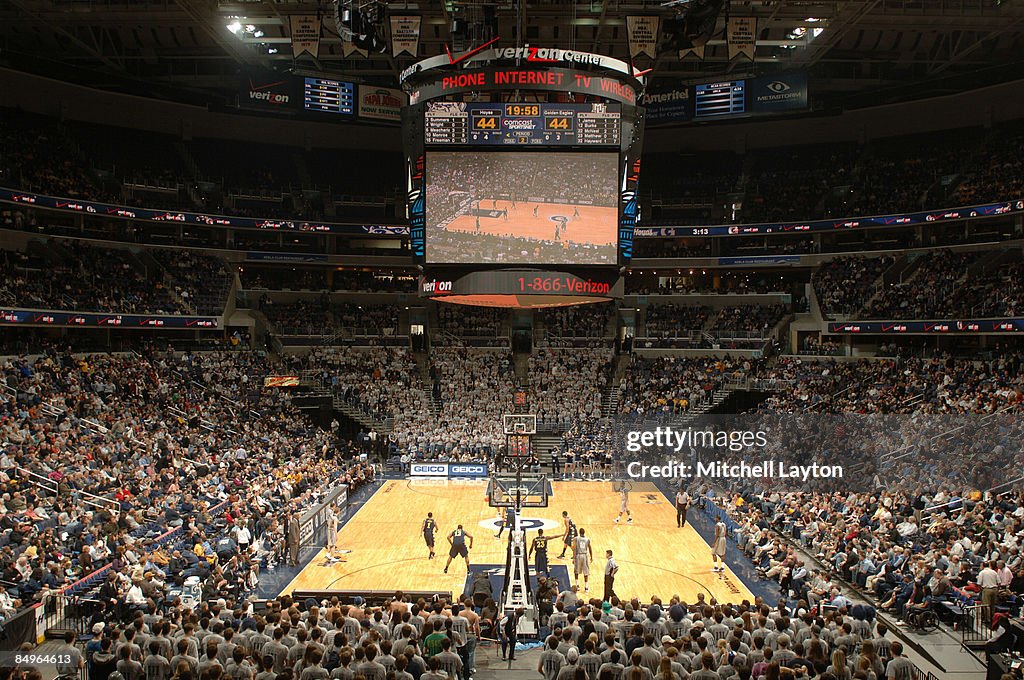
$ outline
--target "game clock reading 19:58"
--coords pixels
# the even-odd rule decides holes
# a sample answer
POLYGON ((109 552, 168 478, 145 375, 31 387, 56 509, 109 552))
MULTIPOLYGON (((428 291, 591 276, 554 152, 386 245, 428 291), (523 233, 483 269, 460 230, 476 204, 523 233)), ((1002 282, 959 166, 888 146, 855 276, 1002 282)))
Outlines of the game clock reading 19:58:
POLYGON ((511 104, 505 106, 505 115, 509 116, 536 117, 540 115, 540 105, 511 104))

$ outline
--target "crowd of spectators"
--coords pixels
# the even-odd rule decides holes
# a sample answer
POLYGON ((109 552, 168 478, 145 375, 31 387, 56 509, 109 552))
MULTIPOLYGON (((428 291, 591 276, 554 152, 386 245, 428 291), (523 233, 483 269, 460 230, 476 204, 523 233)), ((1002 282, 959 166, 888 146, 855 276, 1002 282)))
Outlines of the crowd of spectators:
POLYGON ((969 276, 962 287, 932 314, 950 318, 962 318, 1012 317, 1024 314, 1024 263, 1018 261, 998 265, 993 270, 976 277, 969 276))
POLYGON ((347 403, 358 408, 380 422, 407 413, 427 410, 426 397, 418 380, 415 360, 408 349, 389 347, 356 348, 350 347, 314 348, 306 357, 295 357, 290 360, 296 367, 310 372, 319 384, 328 388, 347 403))
POLYGON ((223 314, 226 296, 231 285, 231 273, 225 261, 217 257, 199 254, 186 250, 172 250, 157 249, 150 251, 154 258, 170 273, 177 296, 197 314, 223 314))
POLYGON ((824 316, 854 314, 862 308, 875 292, 877 282, 886 269, 893 264, 893 257, 877 257, 849 256, 836 258, 821 265, 813 274, 813 282, 819 305, 824 316))
POLYGON ((714 392, 730 382, 742 381, 752 369, 750 361, 735 359, 727 356, 694 358, 672 357, 647 357, 633 356, 620 383, 619 414, 630 418, 644 420, 656 420, 686 413, 699 405, 711 400, 714 392))
POLYGON ((335 334, 335 327, 330 316, 328 303, 324 299, 312 300, 300 300, 292 302, 273 302, 269 297, 264 296, 260 303, 260 308, 277 332, 282 335, 329 336, 335 334))
POLYGON ((592 304, 555 308, 542 311, 542 317, 545 328, 552 334, 558 337, 579 337, 600 338, 605 336, 610 318, 615 312, 615 307, 613 303, 597 303, 592 304))
POLYGON ((527 399, 538 420, 563 429, 573 422, 594 420, 600 417, 602 396, 610 379, 612 353, 610 348, 549 348, 538 349, 530 356, 528 364, 529 378, 527 385, 527 399))
POLYGON ((776 149, 755 153, 754 164, 755 170, 750 179, 750 187, 756 198, 744 204, 743 221, 764 222, 803 220, 812 215, 835 215, 833 211, 841 208, 842 202, 833 194, 838 187, 847 187, 856 181, 853 175, 860 150, 852 145, 837 144, 796 147, 784 150, 776 149))
POLYGON ((388 336, 398 334, 399 326, 399 306, 392 304, 373 304, 339 303, 331 306, 331 312, 340 328, 354 335, 388 336))
POLYGON ((951 301, 962 294, 965 288, 964 280, 968 267, 984 256, 985 252, 954 252, 942 250, 919 256, 924 260, 907 279, 884 286, 867 305, 862 318, 911 319, 931 319, 943 316, 951 301))
POLYGON ((953 197, 955 205, 972 205, 995 201, 1002 201, 1014 199, 1024 196, 1024 132, 1018 123, 1000 130, 983 146, 980 162, 964 175, 954 192, 953 197))
POLYGON ((419 458, 447 460, 480 460, 496 453, 505 444, 502 426, 502 416, 511 407, 514 382, 512 356, 508 350, 490 350, 448 347, 434 347, 430 355, 430 374, 432 397, 440 409, 436 412, 431 408, 403 411, 396 420, 390 439, 397 450, 419 458))
POLYGON ((459 337, 492 337, 497 336, 508 314, 507 310, 499 308, 476 307, 458 304, 441 304, 436 307, 441 331, 459 337))
POLYGON ((643 338, 655 341, 651 346, 664 347, 675 347, 680 342, 688 342, 693 336, 697 336, 714 313, 712 308, 702 305, 679 305, 667 304, 647 305, 643 338))
POLYGON ((848 595, 853 587, 879 608, 904 618, 909 612, 929 610, 950 623, 957 618, 952 612, 965 604, 985 605, 980 626, 993 621, 996 605, 1024 596, 1024 561, 1021 554, 1024 525, 1021 493, 1013 491, 997 494, 947 485, 933 487, 919 485, 913 490, 882 488, 858 493, 828 494, 803 491, 722 494, 714 500, 736 521, 735 538, 742 551, 756 563, 763 576, 777 580, 791 598, 798 598, 811 607, 828 605, 852 608, 848 595), (803 555, 807 555, 821 566, 815 569, 803 555))
POLYGON ((552 613, 546 617, 547 631, 537 668, 544 680, 595 678, 599 680, 643 678, 678 680, 682 678, 793 679, 837 680, 843 678, 899 680, 912 677, 917 668, 903 653, 903 644, 889 633, 889 628, 863 607, 845 606, 829 613, 813 610, 806 601, 768 605, 760 598, 729 605, 705 598, 703 593, 689 603, 675 596, 665 601, 655 595, 646 600, 612 597, 608 602, 581 596, 573 588, 559 592, 544 578, 538 600, 552 613))
MULTIPOLYGON (((0 177, 5 185, 60 197, 177 210, 187 209, 260 217, 320 217, 322 197, 312 200, 303 192, 291 192, 308 183, 325 188, 340 181, 337 168, 339 150, 332 150, 332 164, 306 163, 295 149, 276 145, 208 139, 198 140, 187 149, 169 136, 31 115, 5 108, 0 131, 0 148, 5 149, 0 165, 0 177), (174 191, 152 191, 145 187, 170 188, 174 191), (180 187, 192 187, 192 192, 179 191, 180 187), (154 165, 151 158, 161 158, 161 163, 154 165)), ((366 195, 382 195, 400 185, 401 159, 397 154, 383 154, 384 161, 367 168, 365 164, 343 163, 346 168, 361 168, 344 179, 348 187, 364 188, 366 195)))
POLYGON ((194 354, 153 351, 143 354, 78 356, 52 351, 35 359, 9 358, 0 363, 0 378, 5 388, 0 410, 0 482, 5 490, 0 515, 4 540, 0 555, 9 600, 26 606, 105 565, 110 565, 100 600, 109 619, 162 605, 167 586, 197 575, 207 596, 240 595, 253 589, 260 569, 287 558, 286 520, 321 499, 327 484, 364 481, 371 472, 365 468, 351 469, 336 453, 332 434, 311 424, 291 403, 286 392, 263 387, 263 377, 277 370, 265 355, 246 351, 222 351, 194 354))
POLYGON ((798 359, 781 359, 759 371, 757 376, 765 387, 778 390, 766 405, 773 411, 798 412, 812 411, 835 413, 925 413, 931 414, 990 413, 1020 403, 1024 398, 1024 387, 1018 372, 1023 365, 1019 352, 1005 351, 987 362, 941 356, 930 358, 863 359, 855 361, 809 361, 798 359))
POLYGON ((17 251, 0 251, 0 285, 15 305, 28 308, 98 312, 152 314, 186 314, 192 311, 183 298, 170 293, 172 287, 197 294, 198 278, 166 280, 160 271, 149 269, 128 250, 101 247, 78 243, 65 245, 49 241, 46 247, 49 257, 17 251))
POLYGON ((771 330, 786 315, 786 308, 782 305, 766 305, 748 304, 725 307, 712 321, 709 330, 713 334, 722 338, 766 338, 771 330))

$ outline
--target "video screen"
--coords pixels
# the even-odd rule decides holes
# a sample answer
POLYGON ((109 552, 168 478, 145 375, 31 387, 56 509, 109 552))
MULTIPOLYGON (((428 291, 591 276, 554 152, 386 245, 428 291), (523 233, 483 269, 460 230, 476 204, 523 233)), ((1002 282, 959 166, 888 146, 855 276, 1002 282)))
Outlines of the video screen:
POLYGON ((618 154, 565 152, 428 152, 426 160, 426 260, 431 263, 474 264, 546 264, 615 265, 617 256, 617 218, 618 154))

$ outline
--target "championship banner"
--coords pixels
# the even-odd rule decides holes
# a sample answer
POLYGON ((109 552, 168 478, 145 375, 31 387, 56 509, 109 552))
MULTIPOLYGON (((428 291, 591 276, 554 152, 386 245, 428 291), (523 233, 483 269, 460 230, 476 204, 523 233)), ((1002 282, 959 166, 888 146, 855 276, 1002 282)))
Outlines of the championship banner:
POLYGON ((361 84, 359 88, 358 103, 358 117, 396 122, 401 122, 401 109, 407 97, 403 91, 396 89, 361 84))
POLYGON ((738 55, 742 55, 753 61, 756 47, 757 17, 730 17, 727 26, 727 37, 730 62, 738 55))
POLYGON ((692 55, 697 57, 699 60, 703 60, 705 55, 705 49, 706 45, 702 44, 702 45, 679 50, 678 55, 679 60, 683 60, 692 55))
POLYGON ((298 387, 300 383, 298 376, 266 376, 264 380, 264 387, 298 387))
POLYGON ((391 33, 392 53, 395 58, 403 54, 415 57, 418 53, 421 20, 421 16, 393 16, 389 19, 391 23, 391 33))
POLYGON ((311 15, 292 15, 290 19, 290 32, 294 57, 298 57, 304 53, 308 53, 316 60, 319 56, 319 48, 321 29, 321 20, 319 16, 311 15))
POLYGON ((347 58, 353 54, 359 54, 364 57, 368 57, 368 50, 360 48, 351 41, 347 40, 342 40, 342 46, 343 56, 347 58))
POLYGON ((660 24, 660 17, 654 16, 627 16, 627 27, 631 58, 634 59, 642 54, 652 59, 656 58, 657 52, 657 46, 660 24))

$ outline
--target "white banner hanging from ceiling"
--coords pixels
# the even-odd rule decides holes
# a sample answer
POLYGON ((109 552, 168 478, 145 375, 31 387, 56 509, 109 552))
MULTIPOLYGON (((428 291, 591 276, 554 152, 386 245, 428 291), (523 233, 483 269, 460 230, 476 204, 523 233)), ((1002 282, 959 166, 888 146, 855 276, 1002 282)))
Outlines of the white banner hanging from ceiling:
POLYGON ((627 27, 631 58, 635 59, 640 55, 644 55, 652 59, 656 58, 657 52, 657 45, 660 26, 660 17, 654 16, 627 16, 627 27))
POLYGON ((741 55, 753 61, 755 55, 756 43, 757 21, 756 17, 730 17, 727 26, 728 48, 730 61, 741 55))
POLYGON ((415 57, 418 53, 421 21, 421 16, 390 16, 392 53, 395 57, 405 54, 415 57))
POLYGON ((292 15, 290 19, 290 32, 294 58, 298 57, 304 53, 308 53, 316 60, 319 56, 319 49, 321 29, 321 17, 313 15, 292 15))

